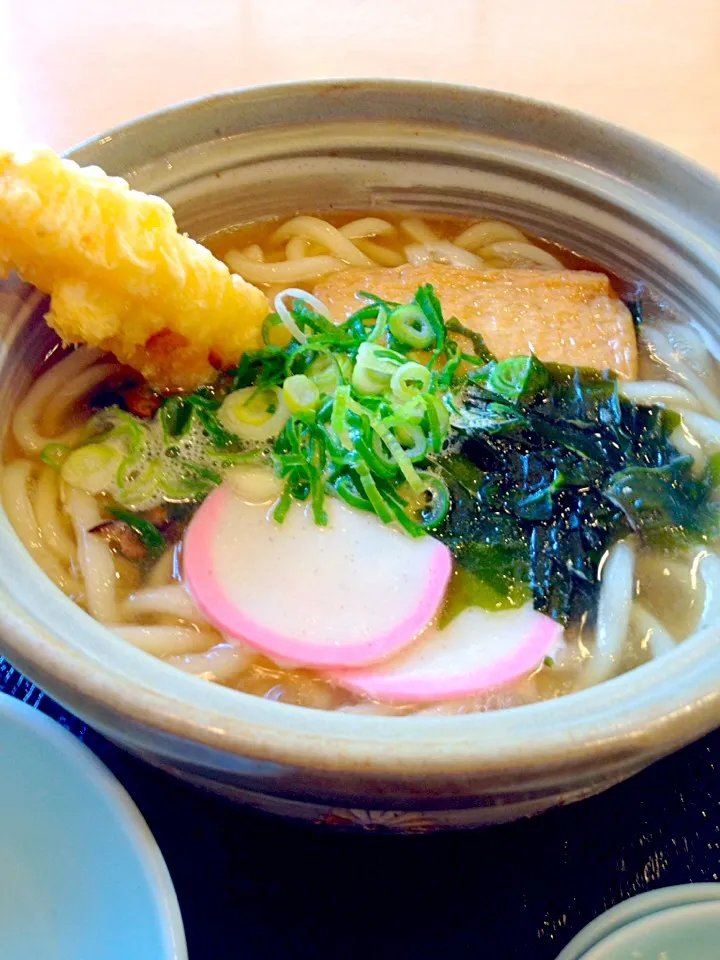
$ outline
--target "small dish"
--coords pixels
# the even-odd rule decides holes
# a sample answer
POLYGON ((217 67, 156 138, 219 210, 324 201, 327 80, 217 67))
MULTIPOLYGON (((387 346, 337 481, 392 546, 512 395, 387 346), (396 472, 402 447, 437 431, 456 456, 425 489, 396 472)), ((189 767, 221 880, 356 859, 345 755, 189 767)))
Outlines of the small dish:
POLYGON ((53 721, 10 696, 0 695, 0 831, 3 839, 0 860, 0 929, 2 933, 2 956, 11 960, 188 960, 179 907, 165 863, 147 825, 123 788, 86 747, 53 721))
POLYGON ((713 902, 688 904, 650 914, 622 927, 582 955, 582 960, 717 960, 720 937, 720 904, 713 902))
POLYGON ((619 931, 643 919, 675 911, 677 909, 711 902, 720 916, 720 883, 692 883, 652 891, 636 896, 617 905, 598 917, 582 930, 561 952, 556 960, 589 960, 595 947, 604 944, 619 931))

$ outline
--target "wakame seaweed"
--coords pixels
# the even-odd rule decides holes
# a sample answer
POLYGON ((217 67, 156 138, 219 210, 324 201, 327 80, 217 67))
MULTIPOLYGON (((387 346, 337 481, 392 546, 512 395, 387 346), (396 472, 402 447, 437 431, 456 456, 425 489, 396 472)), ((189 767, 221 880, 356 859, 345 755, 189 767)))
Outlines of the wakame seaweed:
POLYGON ((717 533, 718 513, 711 501, 713 477, 694 477, 693 462, 674 447, 669 437, 678 421, 677 415, 655 406, 641 407, 621 398, 616 380, 611 374, 550 364, 526 357, 490 364, 473 372, 453 425, 460 439, 436 464, 451 489, 452 507, 445 522, 433 533, 451 548, 459 564, 491 590, 498 607, 522 603, 531 594, 535 607, 563 623, 591 606, 598 586, 597 573, 602 555, 616 539, 633 531, 647 542, 672 547, 704 542, 717 533))

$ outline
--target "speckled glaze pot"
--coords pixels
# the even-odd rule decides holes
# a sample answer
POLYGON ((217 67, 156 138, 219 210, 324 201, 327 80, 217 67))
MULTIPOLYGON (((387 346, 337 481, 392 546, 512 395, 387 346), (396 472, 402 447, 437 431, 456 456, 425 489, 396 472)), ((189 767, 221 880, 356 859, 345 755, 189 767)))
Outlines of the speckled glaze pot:
MULTIPOLYGON (((202 682, 140 652, 105 630, 61 594, 33 563, 2 514, 0 518, 0 649, 21 669, 61 702, 116 742, 157 765, 222 794, 266 811, 337 826, 408 832, 503 822, 595 794, 720 724, 720 630, 714 626, 664 658, 582 693, 509 711, 460 717, 376 718, 319 712, 264 700, 202 682)), ((606 124, 550 106, 487 91, 424 83, 364 80, 275 86, 229 93, 193 102, 141 119, 78 147, 71 156, 128 178, 135 187, 163 195, 174 205, 180 227, 199 237, 249 219, 316 209, 407 208, 472 216, 480 213, 517 222, 533 233, 550 236, 627 277, 642 277, 658 296, 717 335, 720 326, 720 183, 707 173, 661 147, 606 124)), ((39 317, 40 298, 22 286, 2 293, 0 328, 0 423, 5 431, 13 402, 24 389, 52 339, 39 317)))

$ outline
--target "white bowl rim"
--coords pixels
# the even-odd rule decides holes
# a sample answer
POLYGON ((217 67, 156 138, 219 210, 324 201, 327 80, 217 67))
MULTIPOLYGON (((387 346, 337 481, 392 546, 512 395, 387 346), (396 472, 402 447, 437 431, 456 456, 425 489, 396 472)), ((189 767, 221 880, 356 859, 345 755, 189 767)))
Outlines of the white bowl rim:
MULTIPOLYGON (((4 632, 0 640, 12 661, 58 698, 111 730, 128 721, 136 731, 147 727, 237 756, 317 769, 398 776, 477 773, 514 778, 531 770, 538 776, 567 768, 590 769, 601 759, 619 764, 635 753, 652 758, 686 743, 720 724, 720 650, 715 629, 705 630, 667 656, 588 690, 540 703, 489 713, 444 717, 386 717, 354 716, 278 703, 202 682, 133 648, 92 619, 49 582, 19 542, 4 516, 0 516, 0 541, 7 545, 0 553, 0 621, 4 632), (34 601, 37 594, 45 595, 45 604, 34 601), (668 747, 657 749, 658 738, 668 747)), ((373 93, 434 92, 527 107, 560 115, 565 121, 642 150, 703 182, 720 196, 720 184, 711 174, 678 154, 633 133, 565 108, 500 92, 427 81, 377 80, 364 78, 273 84, 214 94, 160 110, 96 136, 68 153, 88 163, 87 151, 102 153, 101 144, 112 138, 149 137, 152 123, 182 122, 186 112, 231 103, 235 106, 293 94, 311 97, 322 91, 365 88, 373 93)))
MULTIPOLYGON (((720 904, 711 899, 687 902, 687 903, 644 914, 618 927, 596 942, 578 957, 578 960, 613 960, 622 956, 629 957, 639 956, 636 948, 640 947, 645 955, 649 937, 655 940, 658 930, 664 935, 681 932, 684 942, 687 935, 692 935, 698 921, 710 917, 712 921, 713 933, 714 937, 720 924, 720 904)), ((663 950, 658 957, 662 960, 668 956, 663 950)), ((694 946, 685 942, 683 946, 694 946)), ((687 954, 682 955, 690 960, 687 954)))
POLYGON ((187 949, 183 923, 175 890, 165 861, 154 837, 142 815, 125 789, 91 750, 55 720, 9 694, 2 693, 0 697, 0 727, 5 724, 25 727, 31 734, 44 740, 62 757, 74 776, 89 785, 93 792, 102 796, 127 844, 132 849, 138 870, 147 878, 148 885, 153 892, 154 910, 159 920, 163 938, 163 955, 156 960, 187 960, 187 949))
POLYGON ((566 946, 555 960, 581 960, 588 951, 618 930, 639 919, 679 907, 703 903, 720 901, 720 882, 699 882, 671 886, 644 892, 621 902, 601 914, 585 926, 566 946))

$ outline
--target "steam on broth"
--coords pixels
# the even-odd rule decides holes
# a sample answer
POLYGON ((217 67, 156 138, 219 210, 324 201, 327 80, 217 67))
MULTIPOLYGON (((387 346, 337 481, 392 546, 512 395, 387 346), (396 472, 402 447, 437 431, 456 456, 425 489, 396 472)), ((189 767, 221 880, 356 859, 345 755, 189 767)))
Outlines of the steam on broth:
POLYGON ((699 332, 659 308, 643 318, 639 304, 624 307, 604 272, 553 243, 526 237, 515 225, 490 221, 470 222, 374 212, 262 221, 207 240, 209 249, 266 296, 275 310, 264 319, 262 343, 242 352, 236 365, 214 357, 220 372, 211 383, 181 392, 156 391, 138 374, 106 352, 81 345, 42 372, 15 412, 2 478, 3 503, 16 531, 45 573, 67 594, 129 643, 189 673, 261 697, 322 709, 385 715, 464 713, 518 706, 586 688, 669 652, 720 615, 720 560, 715 556, 720 449, 718 361, 699 332))

